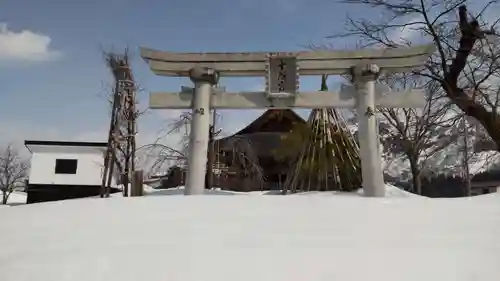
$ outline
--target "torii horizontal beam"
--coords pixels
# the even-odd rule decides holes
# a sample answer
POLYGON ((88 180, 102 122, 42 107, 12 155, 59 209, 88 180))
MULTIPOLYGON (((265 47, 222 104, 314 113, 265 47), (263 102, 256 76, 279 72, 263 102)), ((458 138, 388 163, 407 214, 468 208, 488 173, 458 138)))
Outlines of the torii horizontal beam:
MULTIPOLYGON (((270 108, 282 109, 295 107, 296 108, 321 108, 325 107, 338 108, 355 108, 357 104, 356 92, 353 86, 347 86, 339 92, 329 92, 325 91, 315 92, 300 92, 296 94, 274 99, 270 98, 268 92, 249 92, 229 93, 218 90, 212 92, 210 107, 220 109, 247 109, 270 108)), ((379 88, 376 93, 375 104, 377 108, 420 108, 424 107, 426 102, 425 94, 422 90, 400 91, 383 91, 379 88)), ((149 103, 149 109, 191 109, 194 89, 183 87, 183 91, 176 93, 170 93, 158 92, 150 94, 149 103)))
POLYGON ((239 76, 267 76, 267 61, 269 56, 277 55, 296 56, 299 75, 320 75, 324 74, 335 75, 348 75, 351 68, 365 61, 378 65, 385 73, 393 73, 413 70, 422 66, 435 49, 434 44, 415 47, 403 48, 369 49, 353 51, 317 51, 283 52, 231 53, 176 53, 159 51, 141 47, 141 57, 149 63, 150 68, 155 74, 165 76, 188 76, 189 70, 197 66, 216 69, 222 77, 239 76))

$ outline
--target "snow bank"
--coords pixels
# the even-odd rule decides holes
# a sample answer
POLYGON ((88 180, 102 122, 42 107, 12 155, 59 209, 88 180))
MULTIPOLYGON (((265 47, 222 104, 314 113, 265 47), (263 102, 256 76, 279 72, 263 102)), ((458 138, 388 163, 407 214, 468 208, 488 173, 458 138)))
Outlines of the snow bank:
POLYGON ((395 186, 388 184, 386 184, 386 196, 389 197, 412 197, 427 198, 404 190, 395 186))
POLYGON ((500 242, 500 195, 459 199, 417 200, 410 198, 386 198, 382 200, 352 196, 152 196, 133 198, 121 198, 72 200, 29 205, 6 209, 0 212, 0 232, 4 242, 0 251, 0 269, 2 280, 15 281, 105 280, 134 281, 210 281, 233 280, 243 281, 368 280, 399 281, 428 280, 451 281, 495 281, 500 279, 500 242))
MULTIPOLYGON (((144 190, 146 191, 146 195, 152 196, 173 195, 184 195, 184 186, 181 186, 176 188, 162 189, 158 189, 144 190)), ((205 190, 204 194, 211 195, 233 195, 244 194, 246 193, 242 193, 230 191, 220 190, 215 189, 213 190, 205 190)))
MULTIPOLYGON (((282 195, 282 192, 279 190, 273 190, 245 192, 239 192, 216 189, 212 190, 205 190, 205 194, 210 195, 282 195)), ((348 196, 363 196, 363 190, 361 189, 356 192, 320 192, 316 191, 310 192, 303 192, 292 194, 287 194, 287 196, 301 196, 305 195, 326 196, 337 195, 348 196)), ((392 185, 386 184, 386 197, 414 197, 427 198, 403 190, 397 187, 392 185)), ((166 189, 153 189, 145 190, 147 195, 184 195, 184 186, 179 186, 181 187, 166 189)))

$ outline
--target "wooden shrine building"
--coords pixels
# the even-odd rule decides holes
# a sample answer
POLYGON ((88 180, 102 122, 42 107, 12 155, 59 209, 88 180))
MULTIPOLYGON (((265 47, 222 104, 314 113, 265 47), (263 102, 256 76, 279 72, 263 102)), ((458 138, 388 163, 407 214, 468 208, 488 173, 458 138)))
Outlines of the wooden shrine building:
MULTIPOLYGON (((307 122, 291 109, 269 109, 250 124, 233 135, 213 141, 213 148, 215 159, 212 169, 213 173, 213 187, 240 192, 264 190, 278 190, 294 192, 317 190, 324 191, 330 190, 353 191, 361 186, 361 178, 359 149, 353 137, 349 132, 342 117, 332 109, 316 109, 311 111, 307 122)), ((168 176, 162 186, 166 188, 184 185, 185 170, 177 166, 169 170, 168 176)))
POLYGON ((292 110, 288 109, 269 109, 247 126, 231 136, 215 141, 214 146, 218 153, 217 158, 219 162, 215 168, 220 171, 215 177, 214 183, 224 189, 238 191, 267 190, 280 189, 282 184, 286 179, 286 174, 290 168, 293 160, 288 157, 279 154, 280 148, 283 144, 282 140, 284 135, 290 132, 298 124, 306 124, 305 120, 292 110), (248 162, 254 162, 258 167, 248 162), (255 175, 255 173, 260 173, 260 175, 255 175))

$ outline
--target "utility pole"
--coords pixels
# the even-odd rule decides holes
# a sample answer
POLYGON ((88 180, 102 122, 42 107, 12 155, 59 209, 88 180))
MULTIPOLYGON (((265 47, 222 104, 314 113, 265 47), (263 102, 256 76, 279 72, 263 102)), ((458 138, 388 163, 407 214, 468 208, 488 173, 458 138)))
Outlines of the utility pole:
POLYGON ((100 198, 109 197, 111 181, 113 174, 114 163, 116 158, 115 135, 117 124, 118 119, 117 117, 120 105, 119 98, 118 83, 119 82, 115 81, 115 87, 113 88, 111 113, 110 124, 108 132, 108 145, 105 153, 104 166, 101 185, 100 198))
POLYGON ((466 183, 465 190, 465 195, 467 196, 471 196, 471 183, 469 167, 469 159, 468 138, 468 133, 466 119, 465 114, 462 118, 461 126, 463 131, 463 154, 462 163, 464 170, 466 183))
POLYGON ((135 109, 135 86, 133 80, 131 80, 131 75, 124 74, 127 76, 121 81, 123 100, 122 110, 123 120, 122 120, 126 125, 124 136, 125 142, 125 146, 123 149, 124 158, 123 185, 124 185, 123 192, 123 197, 129 197, 129 192, 130 180, 131 180, 133 171, 135 171, 135 154, 136 144, 135 140, 136 128, 136 119, 137 113, 135 109))
POLYGON ((218 152, 219 151, 215 151, 215 137, 220 134, 222 130, 220 129, 216 131, 216 123, 217 113, 216 109, 212 109, 212 118, 209 133, 209 144, 207 158, 207 172, 205 178, 205 189, 212 189, 214 182, 214 176, 213 167, 216 163, 215 164, 215 159, 218 152))
POLYGON ((205 189, 212 189, 213 187, 213 168, 215 156, 214 147, 215 122, 216 116, 216 111, 214 108, 211 112, 212 114, 212 118, 209 131, 209 142, 207 154, 207 172, 205 175, 205 189))

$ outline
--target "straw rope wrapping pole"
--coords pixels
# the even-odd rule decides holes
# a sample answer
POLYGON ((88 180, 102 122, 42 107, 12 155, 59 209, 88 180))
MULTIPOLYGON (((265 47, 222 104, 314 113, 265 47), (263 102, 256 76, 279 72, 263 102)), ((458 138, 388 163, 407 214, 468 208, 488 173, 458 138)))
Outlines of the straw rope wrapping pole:
MULTIPOLYGON (((359 153, 359 148, 353 136, 347 127, 344 117, 336 110, 332 108, 325 108, 321 109, 313 109, 310 114, 308 119, 306 128, 290 132, 290 138, 301 138, 305 136, 303 142, 287 175, 283 190, 283 193, 292 192, 320 190, 325 191, 337 190, 342 191, 352 191, 361 187, 361 161, 359 153)), ((323 74, 322 79, 321 91, 328 91, 326 81, 328 76, 323 74)))

